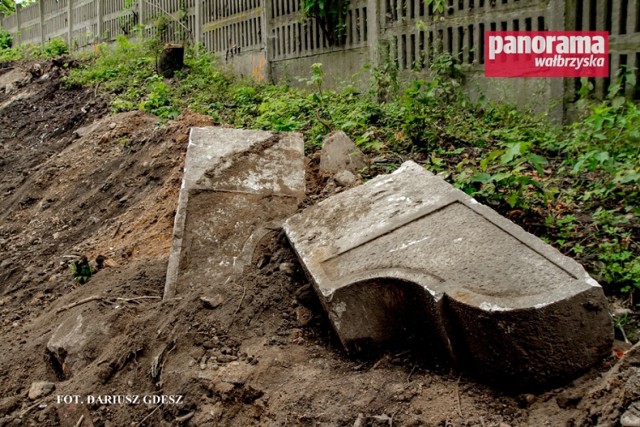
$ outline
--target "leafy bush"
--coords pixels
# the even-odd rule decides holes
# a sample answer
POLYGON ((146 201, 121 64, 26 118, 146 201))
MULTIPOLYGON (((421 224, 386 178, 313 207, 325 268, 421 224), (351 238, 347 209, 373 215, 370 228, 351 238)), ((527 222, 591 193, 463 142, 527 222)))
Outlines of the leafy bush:
POLYGON ((44 57, 51 58, 59 57, 65 55, 69 55, 69 49, 66 42, 62 38, 58 37, 46 42, 42 49, 42 53, 44 57))
POLYGON ((10 34, 3 28, 0 27, 0 50, 9 49, 12 47, 12 38, 10 34))

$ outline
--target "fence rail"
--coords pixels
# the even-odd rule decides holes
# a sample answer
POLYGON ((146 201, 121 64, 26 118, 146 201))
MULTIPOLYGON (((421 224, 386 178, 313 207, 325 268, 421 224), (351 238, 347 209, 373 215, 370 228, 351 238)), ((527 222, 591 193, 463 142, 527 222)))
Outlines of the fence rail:
MULTIPOLYGON (((188 39, 202 44, 242 74, 250 74, 257 79, 291 80, 308 75, 310 63, 322 62, 331 83, 345 80, 368 64, 375 67, 387 62, 394 63, 401 74, 428 68, 434 55, 440 52, 448 52, 469 70, 466 86, 471 96, 482 94, 509 100, 520 105, 540 103, 538 110, 551 111, 554 116, 563 117, 574 100, 579 81, 574 79, 486 79, 482 74, 484 59, 484 32, 492 30, 604 30, 610 33, 611 71, 609 79, 591 79, 597 94, 602 97, 618 76, 630 72, 638 73, 640 66, 640 0, 446 0, 444 15, 439 15, 423 0, 351 0, 345 23, 344 43, 332 46, 316 19, 304 19, 301 14, 302 0, 133 0, 41 0, 5 17, 0 17, 0 25, 12 34, 16 44, 41 44, 60 36, 76 49, 103 41, 112 41, 119 35, 128 35, 137 25, 154 23, 160 16, 168 15, 172 18, 164 21, 163 42, 180 42, 188 39)), ((623 79, 624 94, 631 99, 640 100, 640 88, 623 79)), ((148 24, 144 33, 151 36, 158 28, 148 24)))

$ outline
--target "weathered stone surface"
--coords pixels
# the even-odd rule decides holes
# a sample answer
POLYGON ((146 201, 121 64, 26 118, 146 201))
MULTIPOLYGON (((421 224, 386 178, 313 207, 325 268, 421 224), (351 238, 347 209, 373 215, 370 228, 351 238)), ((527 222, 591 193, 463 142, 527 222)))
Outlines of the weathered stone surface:
POLYGON ((322 147, 319 167, 322 172, 333 174, 344 171, 354 172, 366 165, 363 154, 358 148, 343 131, 336 131, 328 135, 324 138, 322 147))
POLYGON ((407 336, 417 337, 425 347, 441 349, 458 363, 494 380, 515 380, 520 385, 539 385, 569 377, 588 367, 610 352, 613 330, 602 289, 577 263, 413 162, 407 162, 395 172, 329 198, 289 219, 283 227, 308 273, 338 335, 347 351, 358 351, 371 345, 388 344, 407 336))
POLYGON ((35 400, 48 395, 55 389, 55 384, 51 382, 42 381, 38 381, 31 384, 28 394, 29 400, 35 400))
POLYGON ((16 88, 29 82, 32 76, 26 71, 19 68, 14 68, 14 69, 4 74, 0 75, 0 92, 10 93, 16 88))
POLYGON ((296 211, 304 196, 304 147, 301 135, 296 133, 278 134, 262 131, 250 131, 225 128, 207 127, 192 129, 186 159, 184 176, 175 219, 173 242, 169 261, 164 297, 169 299, 182 290, 206 287, 207 283, 227 280, 234 275, 242 273, 244 266, 250 263, 255 246, 269 230, 281 226, 282 222, 296 211))
POLYGON ((91 363, 100 353, 108 338, 108 326, 94 318, 90 319, 80 313, 67 317, 53 333, 47 344, 47 349, 55 359, 61 368, 64 375, 68 378, 78 371, 91 363))
POLYGON ((640 427, 640 402, 635 402, 625 411, 620 420, 621 427, 640 427))

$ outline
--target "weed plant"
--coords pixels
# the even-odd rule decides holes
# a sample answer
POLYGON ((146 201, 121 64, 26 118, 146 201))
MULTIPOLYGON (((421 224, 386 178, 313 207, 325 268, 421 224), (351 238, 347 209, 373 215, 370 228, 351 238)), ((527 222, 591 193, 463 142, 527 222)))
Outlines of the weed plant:
POLYGON ((0 28, 0 64, 12 61, 46 59, 50 59, 68 55, 70 52, 66 42, 60 38, 55 38, 49 41, 42 46, 36 45, 22 45, 12 48, 12 38, 6 31, 0 28))

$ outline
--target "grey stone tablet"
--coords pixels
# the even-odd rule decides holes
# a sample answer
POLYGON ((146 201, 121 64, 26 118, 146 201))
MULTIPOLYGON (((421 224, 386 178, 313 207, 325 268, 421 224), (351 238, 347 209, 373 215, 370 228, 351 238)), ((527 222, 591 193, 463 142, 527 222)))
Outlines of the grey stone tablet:
POLYGON ((283 227, 309 276, 344 347, 350 352, 362 351, 373 345, 391 344, 408 335, 419 338, 425 346, 440 349, 460 364, 484 376, 530 384, 543 384, 569 377, 589 367, 611 351, 613 329, 602 288, 573 260, 413 162, 405 162, 395 173, 377 177, 363 185, 333 196, 289 219, 283 227))

